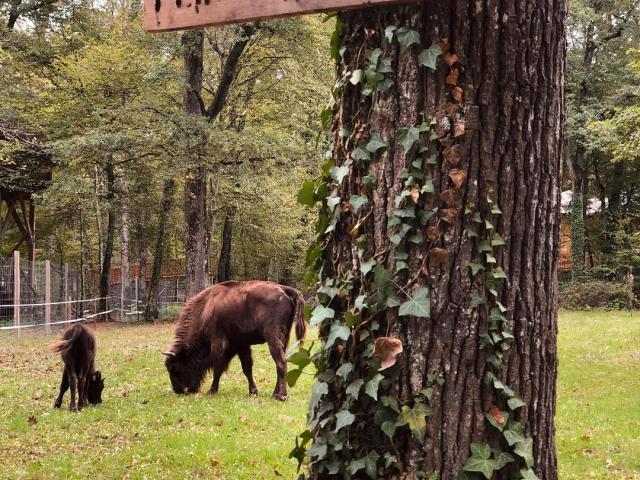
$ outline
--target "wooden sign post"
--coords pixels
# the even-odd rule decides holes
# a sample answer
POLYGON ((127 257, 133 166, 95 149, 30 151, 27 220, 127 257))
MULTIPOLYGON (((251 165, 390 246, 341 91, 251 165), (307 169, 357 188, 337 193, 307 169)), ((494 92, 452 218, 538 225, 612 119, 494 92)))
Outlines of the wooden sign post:
POLYGON ((233 23, 239 23, 273 18, 331 11, 362 8, 414 2, 418 0, 144 0, 144 29, 149 32, 158 32, 180 30, 233 23))

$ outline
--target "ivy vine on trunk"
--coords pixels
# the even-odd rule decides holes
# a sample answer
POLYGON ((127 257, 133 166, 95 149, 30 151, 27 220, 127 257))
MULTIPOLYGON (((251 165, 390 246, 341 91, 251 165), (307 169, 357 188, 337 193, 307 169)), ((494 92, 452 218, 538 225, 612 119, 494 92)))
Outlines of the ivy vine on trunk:
POLYGON ((433 0, 421 6, 370 9, 341 14, 331 45, 339 74, 334 90, 335 104, 322 113, 325 124, 333 124, 334 143, 319 180, 304 184, 297 199, 310 207, 320 202, 317 243, 308 250, 309 280, 318 282, 317 305, 307 311, 311 324, 320 327, 321 349, 301 348, 290 357, 289 383, 293 384, 310 362, 318 369, 309 411, 310 428, 298 437, 291 457, 310 460, 310 478, 557 479, 553 421, 555 408, 557 287, 560 191, 560 146, 562 142, 565 2, 499 1, 487 6, 468 1, 433 0))

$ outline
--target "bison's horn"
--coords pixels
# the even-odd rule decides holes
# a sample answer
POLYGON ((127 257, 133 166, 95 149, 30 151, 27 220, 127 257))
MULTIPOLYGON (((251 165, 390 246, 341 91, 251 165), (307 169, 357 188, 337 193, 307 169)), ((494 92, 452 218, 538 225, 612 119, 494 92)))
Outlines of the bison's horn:
POLYGON ((168 351, 170 352, 161 352, 162 354, 166 356, 175 357, 175 352, 168 351))

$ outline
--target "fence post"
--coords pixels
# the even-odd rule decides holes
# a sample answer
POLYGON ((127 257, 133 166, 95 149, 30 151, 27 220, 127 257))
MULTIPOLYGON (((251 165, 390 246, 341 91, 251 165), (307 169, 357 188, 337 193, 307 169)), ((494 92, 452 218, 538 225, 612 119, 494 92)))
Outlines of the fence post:
POLYGON ((16 250, 13 255, 14 273, 14 326, 17 327, 16 332, 18 338, 20 338, 20 282, 20 252, 16 250))
POLYGON ((50 260, 45 260, 45 321, 46 333, 49 334, 50 333, 51 313, 51 267, 50 260))
POLYGON ((135 288, 135 304, 136 318, 138 322, 139 320, 139 309, 138 294, 139 296, 138 289, 138 278, 137 276, 134 280, 135 288))
MULTIPOLYGON (((63 285, 64 297, 63 296, 65 302, 69 302, 69 293, 68 295, 69 287, 69 266, 65 262, 64 267, 63 285)), ((69 311, 70 303, 64 303, 65 319, 66 321, 70 320, 70 313, 69 311)))
POLYGON ((119 315, 121 323, 124 319, 124 297, 125 293, 124 282, 124 278, 122 274, 122 270, 121 268, 120 289, 120 315, 119 315))

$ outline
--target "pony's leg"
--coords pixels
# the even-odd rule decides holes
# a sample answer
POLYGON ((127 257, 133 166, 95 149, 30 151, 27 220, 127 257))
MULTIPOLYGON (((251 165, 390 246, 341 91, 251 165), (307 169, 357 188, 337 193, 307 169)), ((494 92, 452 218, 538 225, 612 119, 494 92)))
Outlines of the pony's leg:
POLYGON ((69 388, 69 383, 66 368, 66 366, 63 370, 62 379, 61 381, 59 394, 54 404, 54 408, 60 408, 62 404, 63 398, 64 395, 69 388))

